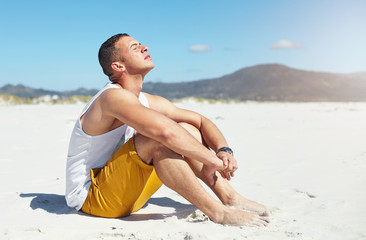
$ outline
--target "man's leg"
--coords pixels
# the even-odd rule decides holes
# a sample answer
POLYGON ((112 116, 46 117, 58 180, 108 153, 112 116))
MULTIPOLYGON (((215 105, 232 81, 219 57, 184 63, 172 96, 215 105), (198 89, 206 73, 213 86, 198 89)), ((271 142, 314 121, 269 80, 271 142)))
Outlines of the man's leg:
POLYGON ((113 218, 126 216, 141 208, 144 204, 162 184, 160 180, 157 176, 153 166, 148 165, 142 162, 135 149, 134 139, 130 139, 114 153, 106 163, 104 167, 91 169, 90 174, 91 182, 88 195, 82 207, 83 212, 96 216, 113 218))
POLYGON ((165 185, 178 193, 194 205, 208 216, 212 220, 218 223, 230 225, 253 225, 262 226, 267 225, 268 221, 266 217, 262 217, 257 214, 229 208, 212 197, 203 187, 199 182, 191 168, 182 156, 170 150, 161 144, 139 134, 135 136, 135 145, 137 152, 141 159, 147 163, 153 162, 156 172, 160 179, 165 185))
MULTIPOLYGON (((260 215, 267 216, 269 215, 269 211, 267 207, 259 203, 247 199, 242 196, 236 191, 234 190, 227 180, 223 178, 220 174, 217 174, 217 180, 214 185, 210 185, 205 177, 202 173, 202 169, 203 165, 201 162, 191 159, 185 158, 191 167, 197 177, 199 178, 208 185, 221 201, 224 204, 238 209, 243 210, 253 211, 259 213, 260 215)), ((198 141, 202 143, 202 138, 201 134, 198 129, 191 125, 186 123, 180 123, 180 125, 193 135, 198 141)))

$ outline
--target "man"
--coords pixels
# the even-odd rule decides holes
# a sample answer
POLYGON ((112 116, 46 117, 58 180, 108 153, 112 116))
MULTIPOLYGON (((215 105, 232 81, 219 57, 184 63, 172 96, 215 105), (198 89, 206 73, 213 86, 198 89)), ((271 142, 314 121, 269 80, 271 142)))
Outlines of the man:
POLYGON ((264 226, 269 222, 267 208, 260 204, 246 199, 237 193, 228 183, 237 168, 237 163, 224 137, 216 126, 209 120, 198 113, 178 108, 164 98, 141 92, 145 75, 155 66, 148 52, 148 48, 126 34, 117 34, 102 44, 98 56, 104 72, 111 81, 86 106, 76 122, 70 141, 66 172, 66 199, 68 205, 89 214, 104 217, 122 217, 139 210, 163 183, 184 197, 209 217, 213 222, 230 225, 251 225, 264 226), (197 177, 206 183, 218 197, 221 202, 213 198, 200 184, 197 177))

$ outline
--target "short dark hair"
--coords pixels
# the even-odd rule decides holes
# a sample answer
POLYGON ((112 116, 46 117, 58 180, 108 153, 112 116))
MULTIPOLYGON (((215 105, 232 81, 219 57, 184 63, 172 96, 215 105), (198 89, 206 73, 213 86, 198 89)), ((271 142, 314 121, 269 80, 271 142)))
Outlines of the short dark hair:
POLYGON ((102 68, 104 73, 109 77, 111 77, 113 73, 111 66, 112 63, 118 61, 124 61, 120 53, 121 51, 117 48, 115 47, 115 43, 123 37, 128 36, 130 36, 126 33, 121 33, 115 35, 111 37, 102 44, 99 50, 98 55, 99 62, 102 68))

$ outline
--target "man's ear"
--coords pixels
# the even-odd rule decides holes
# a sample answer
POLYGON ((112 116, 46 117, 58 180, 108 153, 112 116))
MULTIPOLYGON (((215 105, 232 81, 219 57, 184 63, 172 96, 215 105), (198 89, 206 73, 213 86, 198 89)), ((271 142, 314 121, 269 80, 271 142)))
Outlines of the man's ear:
POLYGON ((124 72, 125 70, 125 66, 120 62, 114 62, 111 64, 111 68, 115 71, 120 72, 124 72))

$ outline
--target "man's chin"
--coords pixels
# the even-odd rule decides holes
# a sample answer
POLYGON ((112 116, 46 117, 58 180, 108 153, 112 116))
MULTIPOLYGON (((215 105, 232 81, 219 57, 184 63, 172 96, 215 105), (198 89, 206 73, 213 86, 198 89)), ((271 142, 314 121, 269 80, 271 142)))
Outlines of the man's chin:
POLYGON ((150 67, 146 68, 145 74, 142 75, 146 76, 154 67, 154 64, 150 67))
POLYGON ((155 66, 156 65, 152 62, 151 66, 149 66, 149 71, 151 71, 155 66))

